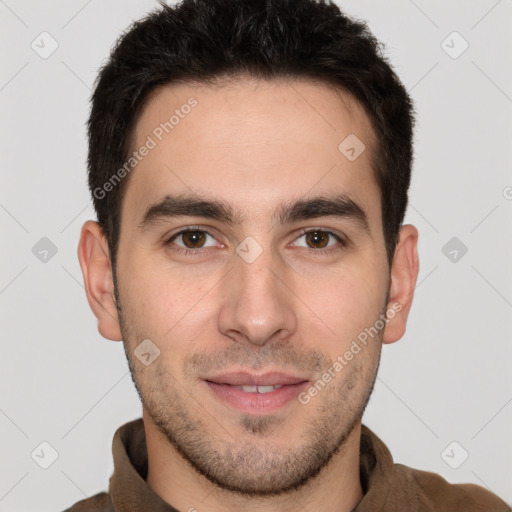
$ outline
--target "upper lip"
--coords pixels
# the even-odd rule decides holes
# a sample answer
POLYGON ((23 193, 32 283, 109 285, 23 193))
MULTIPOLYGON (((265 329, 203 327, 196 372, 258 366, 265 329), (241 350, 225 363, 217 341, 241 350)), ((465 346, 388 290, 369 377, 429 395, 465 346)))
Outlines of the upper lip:
POLYGON ((204 380, 220 384, 227 384, 235 386, 252 386, 275 385, 285 385, 296 384, 307 381, 308 379, 277 371, 269 372, 262 374, 253 374, 241 371, 239 372, 226 373, 206 378, 204 380))

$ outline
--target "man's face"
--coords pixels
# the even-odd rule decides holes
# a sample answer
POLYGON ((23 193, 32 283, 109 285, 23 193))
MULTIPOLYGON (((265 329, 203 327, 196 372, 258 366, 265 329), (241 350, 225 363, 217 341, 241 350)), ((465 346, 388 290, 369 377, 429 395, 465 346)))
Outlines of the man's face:
POLYGON ((282 82, 244 82, 214 87, 182 85, 163 88, 152 96, 137 122, 132 149, 154 145, 132 173, 123 202, 119 251, 116 271, 122 335, 133 376, 144 407, 145 420, 151 420, 173 448, 210 480, 227 489, 263 494, 278 493, 306 482, 328 462, 360 420, 375 381, 380 355, 383 329, 367 340, 349 362, 345 356, 360 333, 372 327, 386 310, 389 278, 382 227, 380 195, 369 160, 376 144, 368 119, 356 101, 321 84, 304 81, 282 82), (232 222, 211 216, 212 208, 199 215, 165 215, 170 209, 155 209, 143 223, 148 210, 168 196, 181 195, 228 205, 234 217, 232 222), (287 217, 278 214, 294 203, 319 198, 348 198, 365 213, 367 227, 354 209, 345 205, 340 215, 332 215, 332 207, 319 217, 319 207, 292 210, 287 217), (160 356, 146 366, 133 352, 146 338, 160 350, 160 356), (357 159, 339 145, 351 133, 367 146, 357 159), (179 109, 181 115, 168 134, 160 127, 179 109), (277 390, 234 387, 287 384, 277 390), (198 103, 192 108, 182 108, 192 96, 198 103), (312 392, 311 387, 322 378, 325 385, 312 392), (334 363, 343 360, 342 369, 334 363))

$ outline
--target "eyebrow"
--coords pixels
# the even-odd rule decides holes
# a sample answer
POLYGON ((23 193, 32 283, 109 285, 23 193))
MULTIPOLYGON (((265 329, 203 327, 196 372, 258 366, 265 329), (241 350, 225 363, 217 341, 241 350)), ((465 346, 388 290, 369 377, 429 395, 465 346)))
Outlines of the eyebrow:
MULTIPOLYGON (((167 195, 159 202, 148 207, 145 212, 142 221, 138 226, 142 232, 160 221, 183 216, 194 216, 212 219, 230 225, 238 225, 244 222, 246 215, 235 211, 230 204, 220 200, 211 199, 191 194, 182 194, 178 195, 167 195)), ((367 215, 361 206, 360 206, 346 194, 324 195, 308 199, 301 199, 284 203, 278 206, 273 213, 272 218, 282 225, 321 217, 329 217, 347 219, 369 234, 370 232, 367 215)))

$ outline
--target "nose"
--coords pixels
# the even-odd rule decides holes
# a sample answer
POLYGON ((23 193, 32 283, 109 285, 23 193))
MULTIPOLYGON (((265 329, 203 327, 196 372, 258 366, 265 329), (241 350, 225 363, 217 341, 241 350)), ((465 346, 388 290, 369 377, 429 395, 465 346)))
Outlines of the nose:
POLYGON ((297 328, 296 306, 297 300, 293 293, 293 285, 290 274, 286 272, 286 268, 274 261, 270 250, 266 250, 254 261, 250 264, 236 254, 234 267, 228 274, 224 283, 224 292, 221 307, 219 313, 219 331, 237 341, 262 346, 274 337, 285 339, 295 332, 297 328))

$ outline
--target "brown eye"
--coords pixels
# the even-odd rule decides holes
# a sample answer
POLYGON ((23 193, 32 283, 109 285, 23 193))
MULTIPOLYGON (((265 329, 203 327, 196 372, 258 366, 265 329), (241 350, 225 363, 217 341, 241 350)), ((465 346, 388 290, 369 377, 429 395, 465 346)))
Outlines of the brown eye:
POLYGON ((307 248, 317 252, 320 254, 326 253, 340 249, 346 246, 345 240, 340 236, 329 230, 317 228, 313 228, 308 230, 304 230, 294 243, 294 245, 307 248))
POLYGON ((313 248, 319 248, 321 249, 327 246, 329 242, 329 234, 325 232, 321 231, 312 231, 305 234, 307 243, 312 245, 313 248))
POLYGON ((182 238, 184 245, 188 248, 199 248, 203 246, 206 240, 206 237, 203 231, 188 231, 183 233, 182 234, 182 238))
POLYGON ((193 229, 184 229, 171 237, 166 243, 167 245, 172 246, 174 245, 173 249, 178 251, 183 250, 190 250, 190 253, 203 248, 212 247, 216 245, 216 239, 205 230, 193 229), (208 236, 212 240, 208 241, 208 236))

